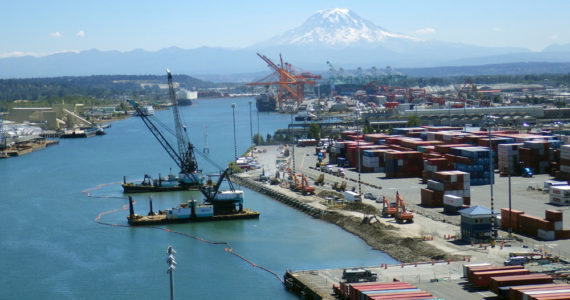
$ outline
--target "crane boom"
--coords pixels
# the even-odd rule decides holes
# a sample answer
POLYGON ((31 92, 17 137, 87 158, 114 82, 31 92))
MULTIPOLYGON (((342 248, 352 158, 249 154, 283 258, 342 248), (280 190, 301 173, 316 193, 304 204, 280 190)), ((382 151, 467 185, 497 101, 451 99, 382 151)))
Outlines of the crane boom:
POLYGON ((158 128, 142 110, 136 102, 132 100, 127 100, 134 108, 138 115, 140 116, 144 123, 161 145, 180 168, 182 169, 182 163, 181 165, 182 158, 171 145, 163 134, 158 128))
POLYGON ((193 145, 188 141, 187 133, 187 129, 185 125, 183 125, 181 121, 180 112, 173 85, 172 77, 171 72, 167 68, 169 90, 170 98, 172 103, 174 120, 176 136, 178 148, 178 153, 182 159, 181 160, 181 169, 182 173, 188 174, 192 172, 197 169, 196 161, 194 155, 193 149, 193 145))
POLYGON ((183 125, 181 121, 180 113, 172 81, 172 76, 169 70, 167 69, 170 98, 172 102, 174 119, 175 133, 177 141, 177 151, 168 140, 163 133, 150 118, 146 115, 135 101, 129 99, 128 101, 134 108, 145 124, 161 145, 180 168, 180 173, 190 175, 198 169, 198 166, 195 158, 192 144, 188 139, 186 126, 183 125))

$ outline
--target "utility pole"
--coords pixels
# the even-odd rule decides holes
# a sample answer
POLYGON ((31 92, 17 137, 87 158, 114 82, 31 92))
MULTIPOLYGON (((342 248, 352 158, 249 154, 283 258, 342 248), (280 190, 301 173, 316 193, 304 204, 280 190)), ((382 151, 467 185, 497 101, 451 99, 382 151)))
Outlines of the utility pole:
POLYGON ((359 139, 360 141, 359 124, 359 112, 360 114, 359 107, 359 103, 357 100, 357 104, 355 112, 356 129, 357 141, 357 161, 358 167, 357 165, 358 175, 358 192, 360 196, 361 197, 362 197, 361 188, 361 171, 360 150, 360 146, 359 139))
POLYGON ((487 115, 488 136, 489 142, 489 166, 490 168, 489 173, 490 183, 490 187, 491 215, 492 213, 491 222, 492 231, 491 236, 491 245, 494 247, 497 236, 497 232, 495 218, 494 207, 493 188, 494 178, 493 155, 492 157, 493 152, 492 145, 491 128, 494 122, 495 117, 491 115, 487 115))
POLYGON ((249 108, 250 124, 250 145, 253 145, 252 126, 252 113, 251 108, 252 104, 252 100, 251 99, 247 102, 249 103, 249 108))
POLYGON ((174 287, 173 276, 173 272, 176 268, 176 263, 174 255, 177 252, 171 247, 173 246, 168 246, 167 251, 168 256, 166 261, 169 266, 167 273, 169 273, 170 277, 170 300, 174 300, 174 287))
POLYGON ((236 135, 235 118, 235 111, 236 103, 232 103, 232 107, 233 121, 233 125, 234 143, 234 151, 235 161, 237 161, 237 144, 236 135))

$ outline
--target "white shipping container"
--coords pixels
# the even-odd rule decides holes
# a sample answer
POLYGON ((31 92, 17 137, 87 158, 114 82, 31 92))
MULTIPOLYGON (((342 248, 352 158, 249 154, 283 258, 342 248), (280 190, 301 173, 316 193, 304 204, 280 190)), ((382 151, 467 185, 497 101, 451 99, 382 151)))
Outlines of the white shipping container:
POLYGON ((447 205, 455 207, 459 207, 463 205, 463 199, 464 198, 449 194, 444 194, 444 200, 443 198, 444 205, 447 205))
POLYGON ((566 185, 564 186, 552 186, 550 193, 551 195, 555 195, 562 198, 570 198, 570 186, 566 185))
POLYGON ((443 191, 444 189, 444 183, 442 182, 437 181, 433 180, 428 180, 427 183, 427 188, 431 190, 438 191, 443 191))
POLYGON ((561 205, 570 205, 570 198, 563 198, 559 196, 551 194, 550 194, 549 198, 549 202, 552 204, 561 205))
POLYGON ((444 195, 452 195, 460 197, 466 197, 464 191, 465 190, 446 190, 444 193, 444 195))

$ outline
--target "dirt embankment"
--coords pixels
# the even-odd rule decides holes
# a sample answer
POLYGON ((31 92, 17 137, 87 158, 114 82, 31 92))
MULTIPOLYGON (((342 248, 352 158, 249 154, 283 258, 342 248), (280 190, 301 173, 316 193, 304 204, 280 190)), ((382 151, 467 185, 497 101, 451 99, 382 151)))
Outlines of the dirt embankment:
MULTIPOLYGON (((330 212, 323 215, 321 219, 335 224, 341 227, 347 231, 360 237, 368 244, 375 249, 382 251, 394 258, 405 263, 445 260, 450 259, 452 260, 461 258, 448 254, 425 242, 420 238, 403 237, 398 233, 398 229, 392 226, 377 222, 368 223, 357 217, 344 215, 339 212, 330 212)), ((369 208, 361 207, 353 210, 364 211, 367 213, 373 213, 369 208)))

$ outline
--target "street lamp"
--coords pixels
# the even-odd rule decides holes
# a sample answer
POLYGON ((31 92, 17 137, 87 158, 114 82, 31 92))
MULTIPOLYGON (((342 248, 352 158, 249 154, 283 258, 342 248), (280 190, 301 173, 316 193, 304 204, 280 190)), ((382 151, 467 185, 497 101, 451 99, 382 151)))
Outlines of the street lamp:
POLYGON ((235 111, 236 103, 232 103, 232 107, 233 121, 233 126, 234 144, 234 151, 235 161, 237 161, 237 146, 236 135, 235 118, 235 111))
POLYGON ((497 231, 494 212, 494 204, 493 191, 494 175, 493 158, 492 156, 493 152, 492 145, 491 128, 495 123, 497 117, 492 115, 486 115, 486 124, 488 128, 488 132, 489 146, 490 149, 489 154, 489 166, 490 172, 489 177, 490 181, 491 211, 492 215, 491 219, 492 233, 492 239, 491 239, 493 246, 495 240, 497 237, 497 231))
POLYGON ((170 277, 170 300, 174 300, 174 291, 173 276, 173 272, 176 268, 176 263, 174 255, 177 252, 171 247, 173 246, 168 246, 167 251, 168 256, 166 261, 169 266, 167 273, 169 273, 170 277))
POLYGON ((257 144, 260 144, 261 143, 260 134, 260 130, 259 113, 259 109, 257 109, 257 144))
POLYGON ((360 194, 362 198, 361 189, 361 168, 360 153, 359 142, 360 138, 359 129, 359 117, 360 113, 359 109, 359 103, 357 100, 357 104, 355 112, 356 133, 357 141, 357 147, 356 151, 357 157, 357 161, 358 167, 357 165, 358 175, 358 192, 360 194))
POLYGON ((253 143, 252 130, 252 113, 251 108, 252 104, 252 100, 251 99, 247 102, 249 103, 249 107, 250 123, 250 145, 254 144, 253 143))

